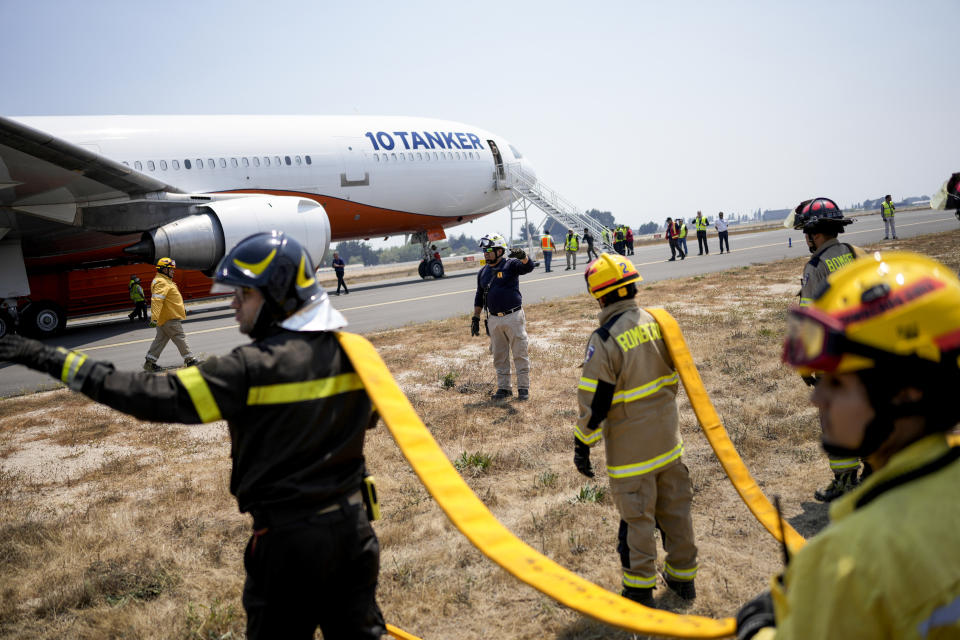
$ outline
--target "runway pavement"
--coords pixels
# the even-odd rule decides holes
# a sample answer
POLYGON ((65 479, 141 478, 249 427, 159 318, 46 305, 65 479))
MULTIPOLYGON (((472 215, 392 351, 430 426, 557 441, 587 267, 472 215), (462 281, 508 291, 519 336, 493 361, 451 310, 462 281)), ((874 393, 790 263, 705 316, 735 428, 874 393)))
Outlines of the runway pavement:
MULTIPOLYGON (((362 334, 425 321, 463 315, 466 332, 476 286, 476 270, 455 271, 442 279, 422 281, 418 278, 389 279, 351 286, 351 294, 333 298, 334 305, 343 312, 349 323, 348 330, 362 334)), ((667 262, 669 249, 666 243, 638 248, 631 258, 646 282, 719 271, 739 266, 772 262, 783 258, 809 255, 801 232, 779 229, 771 231, 730 235, 731 253, 718 254, 716 232, 710 232, 710 256, 697 256, 696 235, 687 239, 691 254, 685 261, 667 262)), ((130 323, 124 313, 113 317, 72 321, 64 333, 47 344, 82 350, 93 358, 112 362, 119 369, 139 369, 156 331, 144 325, 130 323)), ((228 299, 189 306, 184 326, 188 342, 195 353, 211 355, 224 353, 249 339, 238 331, 228 299)), ((521 279, 521 290, 526 304, 577 294, 585 294, 582 255, 575 271, 566 271, 563 252, 556 252, 552 273, 545 273, 542 265, 521 279)), ((897 231, 902 238, 957 229, 957 221, 951 212, 924 210, 897 213, 897 231)), ((0 368, 0 397, 58 386, 51 378, 21 366, 2 364, 0 368)), ((865 216, 850 228, 840 239, 859 245, 871 244, 882 240, 883 226, 879 216, 865 216)), ((169 344, 160 358, 160 365, 176 365, 181 359, 174 345, 169 344)), ((884 244, 895 248, 895 240, 884 244)))

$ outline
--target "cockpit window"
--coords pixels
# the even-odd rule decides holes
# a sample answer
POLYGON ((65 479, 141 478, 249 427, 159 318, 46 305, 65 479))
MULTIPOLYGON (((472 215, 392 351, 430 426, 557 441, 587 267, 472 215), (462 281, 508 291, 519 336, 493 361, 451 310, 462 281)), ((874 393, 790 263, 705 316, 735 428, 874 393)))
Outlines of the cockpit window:
POLYGON ((520 159, 523 157, 521 153, 511 144, 509 145, 508 145, 515 159, 520 159))

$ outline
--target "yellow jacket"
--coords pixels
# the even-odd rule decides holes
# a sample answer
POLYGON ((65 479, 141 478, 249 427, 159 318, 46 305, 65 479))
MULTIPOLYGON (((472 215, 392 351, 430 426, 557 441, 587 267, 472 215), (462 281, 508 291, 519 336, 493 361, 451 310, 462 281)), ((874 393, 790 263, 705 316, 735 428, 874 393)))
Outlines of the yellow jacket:
POLYGON ((834 502, 830 510, 831 524, 812 540, 795 556, 785 574, 783 586, 776 578, 771 586, 777 627, 764 629, 754 636, 755 640, 830 639, 856 640, 913 639, 939 640, 960 637, 960 504, 955 497, 960 481, 960 462, 945 457, 958 449, 949 447, 943 433, 926 437, 894 455, 886 466, 872 474, 861 486, 834 502))
POLYGON ((151 318, 159 327, 172 319, 185 320, 185 311, 182 296, 172 279, 161 273, 157 273, 151 284, 151 318))

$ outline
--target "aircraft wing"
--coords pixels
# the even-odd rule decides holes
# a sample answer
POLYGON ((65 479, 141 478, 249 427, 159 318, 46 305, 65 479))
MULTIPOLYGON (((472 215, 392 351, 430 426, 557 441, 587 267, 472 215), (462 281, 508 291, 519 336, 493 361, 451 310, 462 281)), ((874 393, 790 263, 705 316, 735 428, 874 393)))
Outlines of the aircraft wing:
POLYGON ((79 208, 98 203, 137 200, 150 193, 181 193, 178 189, 84 148, 4 117, 0 116, 0 209, 5 207, 64 224, 79 224, 79 208))

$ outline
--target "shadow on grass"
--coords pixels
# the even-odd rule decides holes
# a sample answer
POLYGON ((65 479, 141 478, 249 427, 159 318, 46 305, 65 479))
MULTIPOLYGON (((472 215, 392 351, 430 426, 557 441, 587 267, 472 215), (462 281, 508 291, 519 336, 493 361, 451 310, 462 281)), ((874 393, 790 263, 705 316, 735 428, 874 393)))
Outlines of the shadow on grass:
POLYGON ((829 509, 829 505, 825 503, 813 502, 804 502, 800 505, 803 510, 800 514, 788 519, 788 522, 802 535, 806 538, 810 538, 818 533, 828 524, 829 520, 828 513, 829 509))

